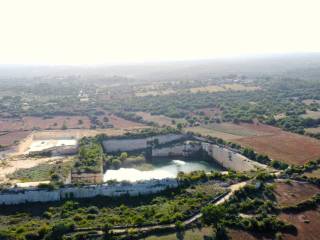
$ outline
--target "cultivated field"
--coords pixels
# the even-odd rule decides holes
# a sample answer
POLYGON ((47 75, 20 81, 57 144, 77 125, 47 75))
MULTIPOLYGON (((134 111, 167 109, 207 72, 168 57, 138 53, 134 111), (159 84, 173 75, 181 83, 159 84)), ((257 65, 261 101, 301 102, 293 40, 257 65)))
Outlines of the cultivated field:
POLYGON ((205 92, 213 93, 215 92, 234 91, 254 91, 260 89, 259 87, 253 86, 248 86, 241 84, 226 84, 222 85, 210 85, 208 86, 191 88, 190 90, 192 93, 205 92))
POLYGON ((110 122, 113 126, 114 128, 118 128, 129 129, 136 128, 147 127, 143 124, 131 121, 126 120, 122 118, 118 117, 114 115, 108 115, 110 122))
POLYGON ((320 193, 320 188, 319 188, 314 185, 308 183, 304 183, 292 181, 290 183, 282 182, 278 182, 274 185, 276 186, 274 191, 276 198, 277 201, 280 206, 288 206, 295 205, 301 202, 309 199, 317 193, 320 193))
POLYGON ((30 131, 17 131, 15 132, 1 133, 0 138, 0 145, 5 146, 10 146, 17 143, 21 140, 28 136, 30 133, 30 131))
POLYGON ((306 211, 298 214, 281 214, 279 218, 289 223, 294 224, 297 228, 297 235, 295 235, 283 234, 283 240, 318 240, 320 235, 320 209, 318 208, 319 209, 306 211))
POLYGON ((309 137, 283 131, 278 128, 262 124, 244 124, 223 123, 219 124, 213 124, 187 128, 186 130, 204 135, 208 135, 237 143, 243 146, 252 148, 259 153, 266 154, 272 159, 279 160, 292 164, 303 164, 312 160, 317 160, 320 156, 320 141, 309 137))
POLYGON ((21 119, 0 119, 0 131, 9 131, 32 130, 36 130, 57 129, 61 129, 62 127, 71 128, 90 128, 90 121, 88 117, 84 116, 57 116, 52 118, 30 117, 24 117, 21 119))
POLYGON ((244 146, 250 147, 254 149, 259 153, 267 154, 271 158, 276 160, 280 160, 290 164, 294 164, 301 165, 306 163, 312 160, 317 160, 320 156, 320 141, 309 137, 287 132, 281 131, 279 133, 267 136, 259 136, 236 139, 235 143, 236 142, 244 146))

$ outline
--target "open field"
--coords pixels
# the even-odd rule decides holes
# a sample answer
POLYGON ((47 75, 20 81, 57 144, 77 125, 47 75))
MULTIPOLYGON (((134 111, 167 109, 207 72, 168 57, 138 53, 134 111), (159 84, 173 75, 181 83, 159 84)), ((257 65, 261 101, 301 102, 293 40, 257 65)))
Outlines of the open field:
POLYGON ((253 86, 248 86, 241 84, 226 84, 222 85, 210 85, 208 86, 191 88, 190 90, 192 93, 205 92, 213 93, 215 92, 234 91, 254 91, 260 89, 259 87, 253 86))
POLYGON ((305 130, 307 133, 311 133, 315 134, 320 133, 320 127, 315 127, 317 128, 305 128, 305 130))
POLYGON ((45 164, 50 162, 61 161, 62 157, 53 157, 51 158, 30 158, 26 159, 22 158, 10 158, 10 159, 6 161, 6 163, 0 166, 0 182, 3 182, 8 181, 8 175, 12 174, 17 171, 23 169, 29 169, 37 166, 41 164, 45 164))
POLYGON ((153 90, 141 91, 135 92, 135 96, 140 97, 150 96, 154 96, 167 95, 176 93, 176 91, 169 89, 165 90, 153 90))
MULTIPOLYGON (((200 240, 207 239, 204 237, 208 236, 207 237, 213 236, 213 228, 209 227, 204 227, 200 229, 195 228, 188 230, 180 234, 180 235, 176 233, 166 234, 156 234, 149 237, 145 238, 145 240, 177 240, 181 239, 188 240, 200 240)), ((254 236, 244 231, 240 230, 238 230, 228 229, 228 235, 230 240, 271 240, 271 238, 262 237, 258 236, 254 236)))
POLYGON ((145 127, 145 125, 140 123, 135 122, 124 119, 114 115, 109 115, 109 119, 111 123, 114 127, 115 128, 120 128, 127 129, 134 128, 145 127))
POLYGON ((244 137, 255 136, 265 136, 275 134, 281 131, 280 129, 261 124, 251 124, 243 123, 239 124, 227 123, 216 123, 212 124, 196 127, 190 127, 185 130, 190 131, 204 135, 209 135, 214 137, 218 137, 228 141, 236 139, 240 139, 244 137))
POLYGON ((304 183, 292 181, 289 183, 282 182, 278 182, 274 185, 276 186, 274 191, 276 198, 277 201, 280 206, 288 206, 295 205, 301 202, 309 199, 313 196, 318 193, 320 193, 320 188, 308 183, 304 183))
POLYGON ((259 153, 268 155, 271 159, 280 160, 290 164, 303 164, 309 161, 318 159, 320 156, 320 141, 316 139, 305 136, 287 132, 275 127, 256 123, 252 124, 244 123, 239 124, 227 123, 222 123, 220 124, 212 124, 195 127, 186 128, 186 131, 190 131, 204 135, 209 135, 215 137, 221 138, 227 141, 232 141, 246 147, 252 148, 259 153))
POLYGON ((271 240, 272 238, 263 237, 258 235, 253 235, 247 232, 241 230, 237 230, 229 229, 228 231, 228 235, 230 240, 271 240))
POLYGON ((303 100, 302 102, 307 105, 314 104, 312 103, 316 103, 320 104, 320 100, 310 99, 305 99, 307 100, 303 100))
POLYGON ((306 211, 298 214, 281 214, 279 217, 280 219, 295 225, 297 228, 297 235, 295 235, 283 234, 283 240, 318 240, 320 235, 320 209, 318 208, 319 209, 306 211))
POLYGON ((52 118, 30 117, 24 117, 21 119, 0 119, 0 131, 13 131, 28 130, 32 130, 61 129, 62 127, 71 128, 90 128, 90 121, 88 117, 84 116, 57 116, 52 118))
POLYGON ((306 172, 304 175, 308 177, 320 178, 320 168, 317 169, 311 172, 306 172))
POLYGON ((18 142, 26 137, 30 134, 30 131, 17 131, 15 132, 1 133, 0 138, 0 145, 5 146, 10 146, 18 142))
POLYGON ((306 114, 300 115, 304 118, 306 118, 319 119, 320 117, 320 111, 312 111, 308 110, 307 109, 306 114))
POLYGON ((296 134, 283 131, 280 131, 279 133, 267 136, 258 136, 236 139, 235 143, 236 142, 244 146, 252 148, 259 153, 266 154, 272 159, 279 160, 283 161, 289 164, 294 164, 301 165, 306 163, 312 160, 317 160, 320 156, 320 141, 306 136, 296 134))
POLYGON ((175 123, 179 123, 179 122, 183 123, 187 122, 183 119, 180 119, 172 118, 162 115, 151 115, 150 113, 144 112, 136 112, 137 115, 142 117, 145 121, 151 121, 156 123, 160 125, 161 126, 165 125, 170 126, 176 125, 171 121, 175 121, 175 123))

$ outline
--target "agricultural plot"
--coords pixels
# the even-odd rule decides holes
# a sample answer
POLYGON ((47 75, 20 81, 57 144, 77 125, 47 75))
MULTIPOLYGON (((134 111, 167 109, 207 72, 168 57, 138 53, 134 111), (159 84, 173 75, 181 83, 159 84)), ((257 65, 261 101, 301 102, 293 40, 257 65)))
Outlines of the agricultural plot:
POLYGON ((279 218, 287 222, 295 225, 297 229, 297 234, 295 235, 283 234, 283 240, 318 240, 320 235, 320 209, 318 208, 319 209, 306 211, 298 214, 281 214, 279 218))
POLYGON ((211 93, 229 91, 252 91, 259 90, 260 88, 256 86, 249 86, 241 84, 226 84, 222 85, 210 85, 208 86, 191 88, 190 91, 190 92, 194 93, 205 92, 211 93))
POLYGON ((122 129, 138 128, 145 127, 146 125, 139 123, 127 120, 114 115, 110 115, 109 118, 110 122, 113 126, 115 128, 120 128, 118 129, 124 128, 122 129))
POLYGON ((59 116, 50 118, 32 117, 24 117, 21 119, 0 119, 0 131, 10 131, 31 130, 41 130, 50 129, 73 128, 90 128, 90 121, 88 117, 82 116, 59 116))
POLYGON ((278 128, 262 124, 244 124, 222 123, 220 124, 214 124, 187 128, 186 130, 201 134, 205 136, 208 135, 215 137, 221 138, 227 141, 232 141, 246 147, 252 148, 257 152, 263 154, 267 154, 270 158, 283 161, 290 164, 303 164, 312 160, 317 160, 320 156, 320 141, 309 137, 283 131, 278 128))
POLYGON ((29 135, 30 131, 15 131, 17 132, 12 132, 2 133, 0 136, 0 145, 5 146, 9 146, 13 145, 17 143, 29 135))
POLYGON ((304 183, 292 181, 290 183, 282 182, 277 182, 275 186, 276 186, 274 192, 277 201, 280 206, 288 206, 295 205, 301 202, 309 199, 317 193, 320 193, 320 188, 319 188, 314 185, 308 183, 304 183))

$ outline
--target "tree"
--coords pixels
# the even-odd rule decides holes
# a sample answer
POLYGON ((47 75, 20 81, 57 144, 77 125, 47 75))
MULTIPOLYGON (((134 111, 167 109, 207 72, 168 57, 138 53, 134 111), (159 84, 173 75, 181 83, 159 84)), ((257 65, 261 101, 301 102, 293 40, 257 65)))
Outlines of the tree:
POLYGON ((177 129, 181 131, 183 126, 182 123, 177 123, 177 129))
POLYGON ((128 158, 128 153, 126 152, 122 152, 119 158, 122 162, 123 161, 128 158))
POLYGON ((210 225, 212 224, 217 230, 219 224, 223 218, 224 218, 226 213, 227 213, 226 208, 220 205, 209 205, 203 208, 202 209, 202 220, 205 224, 210 225))

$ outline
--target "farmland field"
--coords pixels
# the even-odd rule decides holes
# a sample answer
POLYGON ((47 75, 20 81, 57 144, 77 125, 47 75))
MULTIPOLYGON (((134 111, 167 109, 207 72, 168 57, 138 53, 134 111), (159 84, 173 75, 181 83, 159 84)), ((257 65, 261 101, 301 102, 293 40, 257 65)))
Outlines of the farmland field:
POLYGON ((278 202, 280 206, 286 206, 295 205, 301 202, 309 199, 316 194, 320 192, 320 188, 317 187, 313 185, 307 183, 303 183, 292 181, 289 183, 281 182, 277 182, 275 186, 276 186, 275 190, 274 191, 277 201, 278 202))
POLYGON ((290 164, 303 164, 309 161, 318 159, 320 156, 320 141, 309 137, 287 132, 275 127, 262 124, 253 124, 243 123, 241 124, 225 123, 213 124, 194 127, 186 128, 187 131, 191 131, 203 135, 209 135, 215 137, 221 138, 227 141, 232 141, 245 147, 249 147, 262 154, 267 154, 270 158, 283 161, 290 164))
POLYGON ((61 129, 65 125, 66 128, 90 128, 90 121, 88 117, 82 116, 57 116, 52 118, 30 117, 24 117, 21 119, 0 119, 0 131, 10 131, 29 130, 33 130, 38 129, 36 130, 55 129, 61 129))
POLYGON ((259 87, 252 86, 248 86, 241 84, 226 84, 222 85, 210 85, 208 86, 191 88, 190 90, 192 93, 205 92, 213 93, 217 92, 232 91, 254 91, 260 89, 259 87))
POLYGON ((295 235, 283 234, 283 240, 318 240, 320 235, 320 209, 318 208, 319 209, 306 211, 298 214, 281 214, 279 217, 280 219, 295 225, 297 228, 297 235, 295 235))
POLYGON ((276 160, 280 160, 290 164, 295 164, 299 165, 304 164, 312 160, 318 159, 320 155, 320 141, 309 137, 287 132, 282 131, 276 134, 267 136, 258 136, 236 139, 235 143, 236 142, 244 146, 253 148, 259 153, 267 154, 271 158, 276 160))
POLYGON ((27 137, 30 132, 31 131, 19 131, 15 132, 3 133, 0 135, 0 145, 5 146, 9 146, 19 142, 21 140, 26 137, 27 137))

